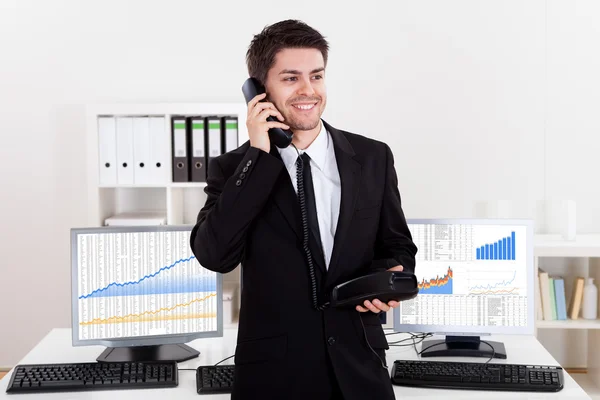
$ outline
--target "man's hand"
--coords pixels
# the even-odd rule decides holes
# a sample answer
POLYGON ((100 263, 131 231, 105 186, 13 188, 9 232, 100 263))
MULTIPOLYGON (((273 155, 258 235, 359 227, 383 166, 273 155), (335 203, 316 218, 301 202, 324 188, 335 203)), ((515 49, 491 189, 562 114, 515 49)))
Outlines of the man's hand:
MULTIPOLYGON (((382 311, 386 312, 390 310, 390 308, 394 308, 398 307, 399 303, 395 301, 391 301, 386 304, 382 302, 377 299, 372 300, 374 301, 365 300, 364 305, 366 307, 356 306, 356 310, 360 312, 366 312, 371 311, 375 313, 378 313, 382 311)), ((387 270, 389 271, 403 271, 403 265, 398 265, 387 270)))
POLYGON ((254 97, 248 104, 248 113, 246 123, 251 146, 261 149, 268 153, 270 150, 270 139, 268 135, 269 128, 276 128, 289 129, 290 127, 282 122, 272 121, 266 121, 269 116, 276 117, 280 121, 284 121, 284 117, 276 108, 273 103, 266 101, 260 101, 266 98, 266 93, 262 93, 254 97))

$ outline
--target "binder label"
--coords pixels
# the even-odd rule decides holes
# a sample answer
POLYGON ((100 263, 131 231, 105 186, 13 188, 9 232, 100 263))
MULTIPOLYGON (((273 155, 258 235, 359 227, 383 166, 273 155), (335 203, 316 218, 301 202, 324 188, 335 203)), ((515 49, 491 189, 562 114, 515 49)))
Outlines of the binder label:
POLYGON ((184 120, 176 120, 174 123, 174 151, 175 157, 186 157, 187 152, 186 151, 186 132, 185 125, 186 125, 184 120))
POLYGON ((193 147, 194 145, 193 152, 193 157, 205 157, 204 144, 204 121, 196 121, 196 120, 192 122, 193 147))
POLYGON ((218 157, 221 153, 221 131, 220 120, 208 120, 209 132, 209 157, 218 157))
POLYGON ((238 147, 238 123, 237 119, 225 119, 225 151, 228 152, 234 150, 238 147))

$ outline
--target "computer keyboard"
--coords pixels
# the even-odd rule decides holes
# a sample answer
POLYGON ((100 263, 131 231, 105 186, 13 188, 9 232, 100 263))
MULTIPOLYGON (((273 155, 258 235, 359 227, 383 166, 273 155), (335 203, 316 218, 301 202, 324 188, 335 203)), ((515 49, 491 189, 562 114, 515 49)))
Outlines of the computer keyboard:
POLYGON ((52 364, 16 365, 7 388, 6 393, 31 393, 117 389, 121 390, 126 389, 159 388, 176 387, 178 383, 178 372, 176 362, 143 362, 127 363, 123 362, 111 363, 94 363, 52 364))
POLYGON ((232 391, 234 372, 235 365, 224 365, 210 366, 201 366, 197 368, 196 378, 197 384, 197 392, 200 394, 223 393, 231 393, 232 391))
POLYGON ((392 383, 401 386, 416 386, 432 388, 457 389, 473 389, 511 391, 556 392, 563 389, 563 372, 561 367, 555 366, 524 365, 514 364, 493 364, 461 362, 413 361, 406 361, 396 360, 393 365, 391 375, 392 383))

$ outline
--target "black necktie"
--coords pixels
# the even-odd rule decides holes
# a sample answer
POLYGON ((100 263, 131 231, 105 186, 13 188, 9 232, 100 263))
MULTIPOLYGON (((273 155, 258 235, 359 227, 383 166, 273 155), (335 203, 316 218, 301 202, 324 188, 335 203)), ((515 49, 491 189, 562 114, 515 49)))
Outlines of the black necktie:
MULTIPOLYGON (((296 165, 298 169, 302 168, 303 173, 302 173, 304 193, 305 197, 308 221, 311 233, 319 250, 319 255, 323 255, 323 251, 319 228, 313 182, 312 177, 310 163, 310 158, 307 153, 303 153, 297 160, 296 165)), ((298 188, 300 188, 300 182, 298 182, 298 188)))

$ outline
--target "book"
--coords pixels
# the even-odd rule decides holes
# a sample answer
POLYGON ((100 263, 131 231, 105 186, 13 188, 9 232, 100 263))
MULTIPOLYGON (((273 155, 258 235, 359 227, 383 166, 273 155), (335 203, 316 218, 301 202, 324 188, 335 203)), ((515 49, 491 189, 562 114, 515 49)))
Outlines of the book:
POLYGON ((549 274, 540 268, 538 271, 538 275, 540 283, 540 289, 541 293, 542 305, 544 320, 552 320, 552 309, 550 301, 549 278, 549 274))
POLYGON ((560 277, 556 277, 554 280, 555 295, 557 316, 557 320, 566 320, 567 318, 565 295, 564 278, 560 277))
POLYGON ((585 281, 583 277, 577 277, 574 283, 572 294, 569 307, 569 314, 570 318, 574 320, 578 319, 580 311, 583 298, 583 292, 585 281))
POLYGON ((556 300, 555 293, 554 281, 554 277, 549 277, 549 283, 548 288, 549 286, 550 304, 551 312, 552 316, 552 320, 557 320, 556 300))
POLYGON ((536 320, 542 320, 544 319, 542 303, 540 284, 540 280, 538 276, 534 284, 535 296, 536 312, 535 316, 536 320))

